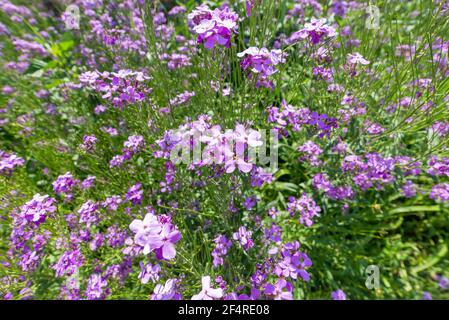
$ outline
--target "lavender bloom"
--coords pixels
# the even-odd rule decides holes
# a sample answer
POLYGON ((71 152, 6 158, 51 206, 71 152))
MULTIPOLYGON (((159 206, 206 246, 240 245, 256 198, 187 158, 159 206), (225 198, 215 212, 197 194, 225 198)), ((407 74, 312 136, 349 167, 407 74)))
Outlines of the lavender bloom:
POLYGON ((303 40, 307 39, 314 45, 318 44, 323 38, 334 38, 337 34, 336 30, 333 27, 326 25, 326 19, 316 19, 312 18, 311 22, 305 24, 304 28, 296 32, 294 35, 296 37, 303 40))
POLYGON ((112 127, 102 127, 101 130, 106 133, 110 135, 111 136, 117 136, 118 134, 118 133, 117 129, 116 129, 112 127))
POLYGON ((107 110, 105 106, 101 105, 97 105, 94 110, 95 114, 99 115, 99 114, 103 113, 107 110))
POLYGON ((428 292, 424 292, 422 298, 422 300, 431 300, 433 299, 431 294, 428 292))
POLYGON ((94 136, 96 135, 85 135, 83 138, 83 142, 81 146, 81 148, 88 152, 94 151, 97 140, 98 139, 94 136))
POLYGON ((76 185, 78 182, 78 180, 75 180, 72 175, 68 172, 67 173, 58 177, 53 183, 53 189, 56 194, 59 195, 61 194, 70 195, 73 189, 76 185))
POLYGON ((292 217, 297 213, 301 214, 299 219, 300 223, 308 227, 310 227, 313 223, 313 217, 318 216, 321 210, 321 208, 317 205, 313 199, 309 197, 305 193, 298 199, 291 197, 289 198, 289 202, 287 206, 288 211, 292 217))
POLYGON ((103 246, 105 238, 103 234, 100 233, 96 233, 94 236, 92 241, 90 242, 89 247, 92 251, 96 251, 99 247, 103 246))
POLYGON ((103 278, 100 274, 92 274, 89 279, 85 293, 85 294, 88 300, 96 300, 105 299, 106 295, 108 294, 109 290, 107 287, 107 280, 103 278))
POLYGON ((431 199, 440 201, 445 202, 449 202, 449 184, 447 183, 439 183, 441 184, 434 185, 431 190, 429 197, 431 199))
POLYGON ((118 207, 122 202, 122 200, 120 196, 114 195, 113 196, 106 198, 106 199, 103 203, 103 207, 106 208, 111 211, 115 211, 119 208, 118 207))
MULTIPOLYGON (((145 87, 145 81, 151 78, 140 72, 122 69, 117 72, 105 72, 101 73, 97 71, 89 71, 82 74, 78 77, 82 86, 92 89, 101 94, 102 94, 102 98, 111 101, 114 107, 121 108, 128 105, 144 101, 146 94, 152 92, 151 88, 145 87)), ((102 111, 101 109, 97 111, 102 111)))
POLYGON ((429 159, 428 164, 429 168, 427 171, 427 173, 433 176, 445 176, 449 177, 449 158, 444 157, 440 159, 439 158, 435 156, 431 156, 429 159))
POLYGON ((55 199, 51 198, 47 195, 42 196, 39 194, 35 194, 31 200, 21 207, 20 215, 26 220, 34 223, 39 224, 45 221, 48 213, 52 213, 56 211, 56 207, 54 205, 55 199))
POLYGON ((241 66, 243 70, 248 70, 256 77, 256 86, 259 87, 262 85, 267 88, 273 88, 274 86, 273 82, 268 78, 278 72, 276 67, 278 64, 285 63, 285 58, 287 54, 282 52, 281 50, 276 49, 269 51, 265 48, 250 47, 244 51, 237 54, 238 57, 243 58, 241 62, 241 66))
POLYGON ((5 151, 0 150, 0 174, 3 175, 8 175, 12 173, 16 167, 19 167, 24 165, 25 161, 21 158, 14 154, 5 152, 5 151))
POLYGON ((174 53, 169 57, 167 64, 168 69, 173 70, 182 68, 187 67, 192 65, 190 57, 184 54, 180 54, 174 53))
POLYGON ((141 261, 140 264, 141 271, 138 276, 138 279, 140 279, 142 284, 147 284, 150 280, 154 283, 158 281, 159 279, 159 274, 161 270, 161 268, 159 264, 153 265, 150 264, 144 265, 141 261))
POLYGON ((312 266, 312 262, 308 256, 303 252, 299 250, 300 245, 298 241, 292 243, 288 243, 284 244, 280 253, 280 258, 277 262, 274 268, 274 274, 280 277, 289 277, 295 280, 299 277, 305 281, 310 281, 310 276, 306 270, 308 268, 312 266))
POLYGON ((186 12, 186 8, 182 6, 174 6, 168 13, 169 16, 175 16, 186 12))
POLYGON ((213 263, 214 267, 216 267, 224 264, 224 260, 223 257, 227 255, 228 251, 231 247, 232 245, 232 241, 226 238, 227 237, 223 235, 219 235, 213 240, 216 245, 214 249, 211 254, 213 258, 213 263))
POLYGON ((89 176, 84 180, 82 181, 81 185, 82 189, 86 190, 92 187, 96 179, 96 177, 94 176, 89 176))
POLYGON ((308 141, 298 148, 298 151, 305 153, 306 153, 306 155, 301 157, 300 160, 305 161, 309 161, 312 166, 319 166, 321 162, 318 160, 318 156, 322 153, 322 149, 316 144, 310 140, 308 141))
POLYGON ((153 294, 151 296, 151 300, 179 300, 182 298, 180 294, 176 291, 176 284, 177 280, 175 279, 168 279, 164 285, 159 284, 155 286, 153 294))
POLYGON ((129 188, 127 194, 126 193, 125 198, 127 201, 131 201, 132 205, 140 205, 143 197, 143 190, 141 189, 141 185, 142 184, 138 183, 129 188))
POLYGON ((233 234, 233 239, 241 244, 245 250, 248 250, 254 246, 254 243, 252 239, 251 240, 252 233, 251 231, 247 231, 245 227, 246 226, 242 226, 240 227, 239 227, 238 231, 233 234))
POLYGON ((192 92, 186 91, 178 95, 172 99, 170 99, 170 105, 173 106, 179 106, 185 104, 189 102, 191 98, 195 96, 195 92, 192 92))
POLYGON ((135 136, 129 136, 127 141, 124 142, 125 151, 123 152, 127 151, 131 153, 131 154, 135 154, 145 147, 145 143, 144 138, 143 136, 133 135, 135 136))
POLYGON ((447 136, 449 133, 449 122, 446 122, 438 121, 434 123, 431 128, 438 136, 443 137, 447 136))
POLYGON ((99 222, 98 211, 97 212, 98 206, 99 205, 90 200, 88 200, 82 205, 78 211, 80 218, 79 222, 81 223, 85 223, 87 227, 89 227, 93 224, 95 224, 99 222))
POLYGON ((277 225, 273 222, 270 228, 265 228, 264 231, 265 237, 266 239, 275 243, 280 243, 281 241, 281 239, 282 227, 281 227, 277 225))
POLYGON ((189 24, 193 27, 193 31, 198 34, 197 43, 202 43, 208 49, 212 49, 217 45, 221 45, 230 48, 232 35, 237 32, 238 24, 237 26, 238 15, 227 7, 221 9, 210 10, 207 6, 203 5, 193 10, 188 16, 189 24))
POLYGON ((158 259, 163 259, 170 260, 175 258, 176 252, 174 244, 181 239, 181 234, 175 226, 169 221, 165 220, 163 216, 158 217, 151 213, 148 213, 143 220, 136 219, 130 224, 130 228, 133 233, 135 233, 134 240, 135 244, 143 248, 143 253, 148 254, 154 250, 158 259))
POLYGON ((274 285, 267 283, 264 288, 264 292, 267 296, 271 297, 275 300, 293 300, 293 287, 290 283, 283 279, 279 279, 274 285))
POLYGON ((335 300, 346 300, 346 295, 344 291, 340 289, 337 290, 332 292, 331 295, 332 299, 335 300))
POLYGON ((247 197, 244 202, 243 205, 247 210, 250 210, 257 204, 258 200, 256 196, 250 196, 252 197, 247 197))
POLYGON ((417 193, 416 186, 412 181, 407 181, 402 187, 402 191, 403 195, 407 198, 411 198, 415 197, 417 193))
POLYGON ((123 246, 125 242, 128 235, 127 231, 121 230, 117 225, 113 225, 108 228, 106 235, 106 237, 108 241, 108 245, 113 248, 123 246))
POLYGON ((448 290, 449 288, 449 279, 446 277, 442 276, 438 276, 438 284, 440 288, 444 290, 448 290))
POLYGON ((79 249, 74 249, 76 250, 68 251, 64 252, 62 256, 61 256, 56 264, 51 267, 57 272, 55 273, 56 277, 62 277, 66 275, 69 276, 75 273, 78 268, 83 265, 84 261, 84 257, 81 253, 79 249))

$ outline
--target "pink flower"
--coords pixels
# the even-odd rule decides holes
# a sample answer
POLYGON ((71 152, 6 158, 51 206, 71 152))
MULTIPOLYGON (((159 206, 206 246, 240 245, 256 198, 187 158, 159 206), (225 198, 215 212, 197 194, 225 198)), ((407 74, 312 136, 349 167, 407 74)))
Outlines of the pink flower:
POLYGON ((219 288, 215 289, 210 287, 211 283, 211 279, 210 276, 206 276, 202 277, 202 289, 200 293, 193 296, 191 300, 212 300, 221 299, 223 296, 223 289, 219 288))
POLYGON ((323 19, 318 19, 312 18, 311 22, 305 24, 304 28, 300 30, 295 33, 300 39, 309 39, 313 45, 318 44, 322 38, 327 37, 335 37, 337 34, 336 30, 333 27, 326 25, 326 19, 322 18, 323 19))
POLYGON ((355 65, 356 64, 366 65, 370 64, 370 61, 366 60, 360 53, 356 52, 353 54, 348 54, 348 63, 351 64, 355 65))
POLYGON ((176 252, 174 244, 181 239, 181 234, 175 226, 161 216, 159 218, 152 213, 148 213, 145 217, 143 221, 136 219, 130 225, 131 231, 135 233, 134 242, 143 248, 143 253, 148 254, 155 250, 156 258, 170 260, 176 257, 176 252))

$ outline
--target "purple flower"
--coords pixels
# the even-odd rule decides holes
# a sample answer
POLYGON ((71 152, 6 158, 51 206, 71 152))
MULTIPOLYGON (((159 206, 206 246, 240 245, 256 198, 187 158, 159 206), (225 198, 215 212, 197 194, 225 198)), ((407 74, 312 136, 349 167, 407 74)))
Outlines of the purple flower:
POLYGON ((431 300, 433 299, 431 294, 428 292, 424 292, 422 298, 422 300, 431 300))
POLYGON ((101 105, 97 105, 94 110, 95 114, 99 115, 99 114, 103 113, 108 109, 105 106, 101 105))
POLYGON ((366 120, 363 124, 365 128, 366 132, 367 132, 372 135, 377 135, 382 133, 386 130, 384 128, 377 123, 373 122, 369 120, 366 120))
POLYGON ((86 190, 92 187, 96 179, 96 177, 94 176, 89 176, 84 180, 82 181, 81 186, 83 190, 86 190))
POLYGON ((442 276, 438 276, 438 284, 440 288, 444 290, 448 290, 449 288, 449 279, 446 277, 442 276))
POLYGON ((97 139, 95 135, 85 135, 83 138, 83 142, 81 146, 81 148, 89 152, 93 151, 95 148, 95 144, 96 146, 97 139))
POLYGON ((237 54, 238 57, 243 58, 241 62, 241 66, 243 70, 248 70, 252 73, 249 75, 254 75, 256 78, 256 86, 259 87, 262 85, 267 88, 273 88, 274 86, 273 82, 268 78, 278 72, 277 65, 286 62, 285 58, 287 54, 278 49, 274 49, 270 51, 266 48, 250 47, 244 51, 237 54))
POLYGON ((269 283, 265 284, 264 291, 265 295, 270 296, 268 297, 273 297, 274 300, 293 300, 293 286, 288 282, 284 279, 279 279, 274 285, 269 283))
POLYGON ((182 298, 180 294, 176 291, 176 286, 177 280, 175 279, 168 279, 165 284, 165 285, 158 284, 155 286, 153 294, 151 296, 151 300, 179 300, 182 298))
POLYGON ((170 99, 170 106, 175 106, 173 107, 179 106, 185 104, 189 102, 191 98, 195 96, 195 92, 192 92, 186 91, 178 95, 172 99, 170 99))
POLYGON ((67 173, 58 177, 53 183, 53 188, 54 192, 58 195, 62 194, 69 195, 78 182, 78 180, 75 180, 72 175, 68 172, 67 173))
POLYGON ((118 207, 122 202, 122 200, 120 196, 114 195, 113 196, 106 198, 102 205, 106 208, 111 211, 115 211, 119 208, 118 207))
POLYGON ((441 184, 434 185, 431 190, 430 195, 429 194, 430 199, 437 200, 444 202, 449 202, 449 184, 447 183, 439 183, 441 184))
POLYGON ((213 263, 214 267, 225 264, 224 263, 224 256, 226 256, 228 252, 232 245, 232 241, 228 239, 227 238, 227 237, 223 235, 219 235, 213 240, 216 245, 211 254, 213 258, 213 263))
POLYGON ((250 196, 252 197, 247 197, 244 202, 243 205, 247 210, 251 210, 257 203, 258 200, 256 196, 250 196))
POLYGON ((88 300, 96 300, 105 299, 106 295, 107 295, 109 290, 107 288, 107 280, 102 277, 101 274, 92 274, 89 279, 85 293, 85 294, 88 300))
POLYGON ((205 48, 212 49, 217 45, 225 46, 226 48, 230 48, 232 35, 237 32, 238 24, 237 26, 238 15, 227 7, 221 9, 210 10, 207 6, 203 5, 193 10, 188 16, 189 24, 193 26, 193 31, 198 34, 197 42, 204 44, 205 48))
POLYGON ((145 147, 145 143, 144 138, 143 136, 135 135, 131 136, 129 136, 127 141, 124 142, 124 147, 126 148, 125 150, 130 152, 133 154, 137 153, 138 152, 145 147))
POLYGON ((449 177, 449 158, 443 157, 440 160, 439 158, 435 156, 431 156, 429 159, 428 164, 429 168, 427 171, 427 173, 433 176, 445 176, 449 177))
POLYGON ((20 215, 26 220, 38 224, 44 222, 46 218, 48 213, 52 213, 56 211, 56 207, 54 205, 55 199, 51 198, 47 195, 43 196, 39 194, 35 194, 32 199, 20 208, 20 215))
POLYGON ((313 142, 309 140, 299 147, 298 146, 298 151, 305 153, 306 153, 306 155, 301 157, 300 160, 305 161, 303 160, 309 161, 312 166, 318 166, 320 165, 320 161, 318 160, 318 156, 322 153, 322 149, 318 145, 313 142))
POLYGON ((299 39, 307 39, 314 45, 318 44, 321 40, 321 39, 326 37, 331 38, 336 36, 337 34, 336 30, 333 27, 326 25, 326 19, 322 18, 323 19, 318 19, 312 18, 311 22, 305 24, 304 28, 300 30, 295 33, 299 39))
POLYGON ((449 122, 437 121, 432 125, 432 129, 438 136, 443 137, 447 136, 449 133, 449 122))
POLYGON ((313 224, 313 220, 312 220, 315 216, 319 216, 321 209, 315 202, 312 198, 308 197, 305 193, 298 199, 291 197, 289 198, 289 202, 287 206, 288 211, 292 217, 297 213, 301 214, 299 219, 300 223, 308 227, 309 227, 313 224))
POLYGON ((90 200, 88 200, 79 208, 78 213, 80 217, 79 222, 81 223, 85 223, 87 227, 89 227, 93 224, 95 224, 99 222, 98 211, 97 212, 98 206, 99 205, 90 200))
POLYGON ((411 198, 416 196, 417 193, 416 186, 413 182, 408 180, 402 187, 402 191, 403 195, 407 198, 411 198))
POLYGON ((245 226, 240 226, 242 227, 239 227, 238 231, 233 234, 233 239, 241 244, 246 251, 254 246, 254 243, 252 239, 251 240, 252 233, 251 231, 247 231, 245 226))
POLYGON ((337 290, 332 292, 331 295, 332 299, 335 300, 346 300, 346 295, 344 291, 340 289, 337 290))
POLYGON ((97 234, 94 234, 93 239, 90 243, 89 246, 89 248, 93 251, 97 250, 99 247, 103 246, 105 238, 103 234, 99 233, 95 233, 97 234))
POLYGON ((18 157, 17 155, 0 150, 0 173, 1 175, 5 174, 7 175, 11 174, 16 167, 18 167, 23 166, 25 162, 23 158, 18 157))
POLYGON ((281 236, 282 228, 273 222, 270 228, 265 228, 264 233, 267 240, 277 243, 280 243, 281 241, 281 236))
POLYGON ((84 257, 81 253, 79 249, 76 249, 72 251, 67 251, 63 253, 56 264, 51 267, 56 271, 56 277, 62 277, 66 275, 69 276, 75 273, 78 269, 84 262, 84 257))
POLYGON ((280 257, 274 267, 274 274, 280 277, 289 277, 295 280, 299 277, 305 281, 310 281, 310 276, 306 270, 308 268, 312 266, 312 262, 306 253, 299 250, 300 245, 298 241, 296 241, 292 243, 287 243, 282 246, 282 250, 280 252, 280 257))
POLYGON ((140 279, 142 284, 147 284, 150 280, 154 283, 158 281, 159 279, 159 274, 161 270, 161 268, 159 264, 153 265, 149 264, 145 265, 141 261, 140 264, 141 271, 138 276, 138 279, 140 279))
POLYGON ((175 16, 186 12, 186 8, 182 6, 174 6, 168 13, 169 16, 175 16))
POLYGON ((141 185, 142 184, 138 183, 129 188, 127 194, 126 193, 125 198, 127 201, 131 201, 132 205, 140 205, 142 201, 143 197, 143 190, 141 189, 141 185))
MULTIPOLYGON (((171 70, 179 69, 185 67, 190 66, 192 65, 190 57, 184 54, 173 53, 169 58, 168 62, 167 63, 167 67, 171 70)), ((187 100, 189 99, 188 97, 187 100)))
POLYGON ((175 226, 170 221, 166 220, 161 216, 158 217, 151 213, 148 213, 143 220, 136 219, 130 224, 130 228, 133 233, 135 233, 134 242, 138 245, 143 248, 143 253, 148 254, 154 250, 157 258, 169 260, 174 259, 176 255, 175 244, 177 242, 181 239, 181 234, 175 226))

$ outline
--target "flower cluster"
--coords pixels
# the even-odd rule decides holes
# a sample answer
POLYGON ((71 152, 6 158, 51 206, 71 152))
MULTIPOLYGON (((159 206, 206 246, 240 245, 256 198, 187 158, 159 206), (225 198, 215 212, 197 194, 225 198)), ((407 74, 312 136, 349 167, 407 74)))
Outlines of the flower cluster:
POLYGON ((232 35, 237 32, 238 26, 237 24, 238 20, 238 15, 227 7, 220 9, 211 10, 206 5, 202 5, 191 12, 188 16, 189 23, 192 27, 193 31, 198 34, 197 43, 204 44, 204 48, 211 49, 218 45, 230 48, 232 35))
POLYGON ((332 130, 339 127, 337 119, 324 114, 320 114, 307 108, 297 108, 291 105, 287 104, 284 99, 280 108, 272 106, 268 108, 268 121, 275 124, 275 125, 284 135, 288 134, 286 130, 280 130, 286 128, 290 128, 294 131, 298 131, 305 127, 310 127, 315 131, 316 131, 319 137, 327 136, 329 137, 332 130))
POLYGON ((224 264, 224 258, 228 253, 228 252, 232 245, 232 241, 227 238, 227 237, 223 235, 219 235, 214 239, 215 247, 212 252, 213 262, 214 267, 216 267, 224 264))
POLYGON ((245 152, 249 147, 254 150, 262 145, 261 135, 258 131, 251 129, 247 129, 243 124, 236 124, 235 130, 224 130, 218 125, 212 126, 210 123, 210 118, 206 116, 200 116, 198 120, 181 125, 177 130, 170 130, 165 133, 162 139, 157 140, 160 149, 155 154, 156 157, 170 158, 175 161, 179 162, 179 151, 189 154, 192 150, 196 155, 189 164, 190 167, 200 167, 216 165, 220 165, 224 167, 226 173, 233 173, 237 168, 240 172, 256 174, 267 181, 269 180, 269 175, 263 177, 260 172, 261 168, 256 167, 254 163, 255 159, 251 159, 245 152), (206 145, 202 149, 202 144, 206 145))
POLYGON ((146 95, 153 91, 144 83, 151 78, 142 72, 124 69, 117 72, 109 72, 89 71, 84 73, 79 76, 79 81, 84 87, 93 89, 100 94, 102 98, 111 102, 114 107, 120 108, 143 101, 146 95))
POLYGON ((277 65, 285 63, 287 54, 278 49, 274 49, 270 51, 266 48, 250 47, 244 51, 237 54, 238 57, 243 58, 241 62, 241 66, 243 70, 252 72, 249 74, 250 78, 254 75, 256 83, 256 87, 260 87, 261 85, 267 88, 273 88, 274 86, 273 82, 269 78, 273 75, 278 72, 277 65))
POLYGON ((312 198, 308 197, 305 193, 298 199, 294 197, 289 197, 289 201, 287 205, 288 211, 292 217, 299 213, 299 222, 305 226, 310 227, 314 223, 313 219, 315 216, 319 216, 321 209, 315 202, 312 198))
POLYGON ((171 223, 171 219, 169 217, 161 215, 157 216, 152 213, 147 213, 143 220, 135 219, 130 225, 130 229, 134 234, 134 243, 142 248, 142 253, 146 255, 154 251, 157 259, 161 259, 170 260, 175 258, 176 254, 175 244, 181 239, 181 234, 176 227, 176 226, 171 223))
POLYGON ((39 224, 45 221, 48 215, 56 211, 55 203, 55 199, 51 198, 47 195, 35 194, 32 199, 20 208, 20 215, 26 220, 35 224, 39 224))
POLYGON ((2 175, 6 175, 10 174, 18 167, 23 166, 25 162, 23 158, 21 158, 16 155, 12 153, 8 153, 4 151, 0 150, 0 174, 2 175))
POLYGON ((296 32, 296 33, 292 36, 301 40, 308 40, 313 45, 320 43, 323 39, 328 38, 332 38, 337 36, 337 32, 333 27, 326 24, 327 20, 325 18, 317 19, 312 18, 310 23, 305 23, 304 28, 296 32))

